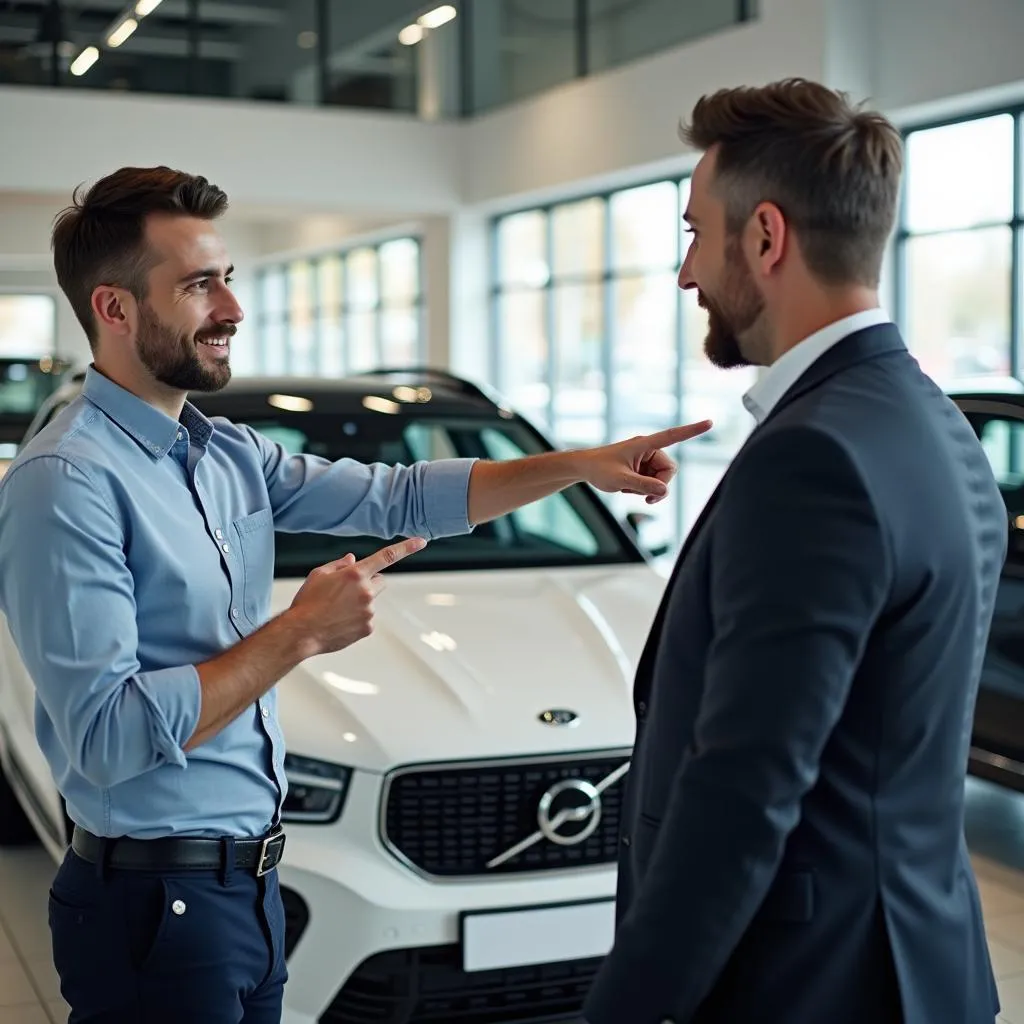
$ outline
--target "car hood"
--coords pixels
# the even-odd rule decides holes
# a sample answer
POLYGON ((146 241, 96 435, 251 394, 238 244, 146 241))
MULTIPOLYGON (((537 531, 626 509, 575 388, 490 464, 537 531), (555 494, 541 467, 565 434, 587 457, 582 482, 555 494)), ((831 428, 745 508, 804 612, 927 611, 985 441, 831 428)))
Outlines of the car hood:
MULTIPOLYGON (((373 635, 343 651, 309 659, 279 684, 279 711, 289 751, 380 773, 402 764, 630 747, 634 736, 632 697, 633 673, 666 583, 647 564, 579 569, 394 574, 377 600, 373 635), (552 709, 564 709, 578 716, 570 726, 546 724, 540 716, 552 709)), ((302 581, 277 580, 273 592, 274 613, 286 610, 302 581)))

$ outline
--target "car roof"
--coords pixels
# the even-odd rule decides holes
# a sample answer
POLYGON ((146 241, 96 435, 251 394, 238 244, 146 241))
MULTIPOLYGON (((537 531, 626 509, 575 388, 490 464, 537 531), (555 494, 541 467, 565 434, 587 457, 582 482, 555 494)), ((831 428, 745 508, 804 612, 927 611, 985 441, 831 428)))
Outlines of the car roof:
MULTIPOLYGON (((226 387, 217 392, 189 394, 190 401, 211 415, 240 416, 247 410, 265 410, 270 396, 279 399, 275 407, 287 409, 289 399, 307 400, 314 410, 336 414, 354 414, 368 410, 381 411, 381 403, 388 403, 383 411, 422 413, 428 402, 431 415, 500 415, 511 418, 512 414, 497 395, 484 387, 442 370, 415 367, 411 368, 383 368, 342 377, 275 376, 234 376, 226 387), (367 405, 367 398, 378 400, 367 405)), ((84 377, 84 369, 75 373, 72 379, 79 387, 84 377)))

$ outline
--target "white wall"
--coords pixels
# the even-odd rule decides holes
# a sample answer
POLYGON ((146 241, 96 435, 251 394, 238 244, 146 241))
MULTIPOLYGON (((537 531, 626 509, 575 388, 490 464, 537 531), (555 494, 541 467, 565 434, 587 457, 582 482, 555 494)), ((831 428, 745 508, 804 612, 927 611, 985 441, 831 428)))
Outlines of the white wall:
POLYGON ((889 112, 926 105, 943 114, 950 109, 950 102, 967 95, 969 106, 986 101, 985 92, 1018 98, 1024 95, 1024 4, 1019 0, 872 0, 877 38, 875 101, 889 112))
POLYGON ((301 210, 384 213, 449 211, 458 204, 459 125, 424 124, 411 117, 353 111, 311 110, 286 106, 105 94, 66 90, 41 90, 0 87, 0 190, 70 194, 74 186, 127 164, 166 164, 205 175, 228 192, 234 203, 245 206, 289 206, 301 210))

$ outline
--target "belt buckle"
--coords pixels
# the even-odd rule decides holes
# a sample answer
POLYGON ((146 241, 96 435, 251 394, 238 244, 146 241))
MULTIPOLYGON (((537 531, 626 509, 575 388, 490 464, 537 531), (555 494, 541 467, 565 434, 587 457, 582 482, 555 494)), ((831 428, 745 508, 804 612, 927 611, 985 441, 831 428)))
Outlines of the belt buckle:
POLYGON ((282 857, 285 843, 285 833, 282 831, 268 837, 262 842, 257 868, 256 877, 261 877, 277 867, 282 857), (267 860, 276 852, 277 856, 268 867, 267 860))

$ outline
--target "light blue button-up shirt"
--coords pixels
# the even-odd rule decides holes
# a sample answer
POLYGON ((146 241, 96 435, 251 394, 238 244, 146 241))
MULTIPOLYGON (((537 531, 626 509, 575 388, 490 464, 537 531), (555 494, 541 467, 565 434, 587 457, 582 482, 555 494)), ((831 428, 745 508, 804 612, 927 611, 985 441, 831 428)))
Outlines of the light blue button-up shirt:
POLYGON ((393 468, 291 454, 247 427, 207 418, 187 403, 178 423, 90 368, 82 393, 26 446, 0 482, 0 606, 36 689, 36 735, 73 820, 97 835, 150 838, 168 835, 257 836, 276 818, 286 791, 283 738, 278 724, 274 689, 205 744, 184 753, 201 714, 201 691, 196 666, 232 647, 269 618, 275 531, 434 537, 468 532, 468 483, 473 460, 453 460, 393 468))

